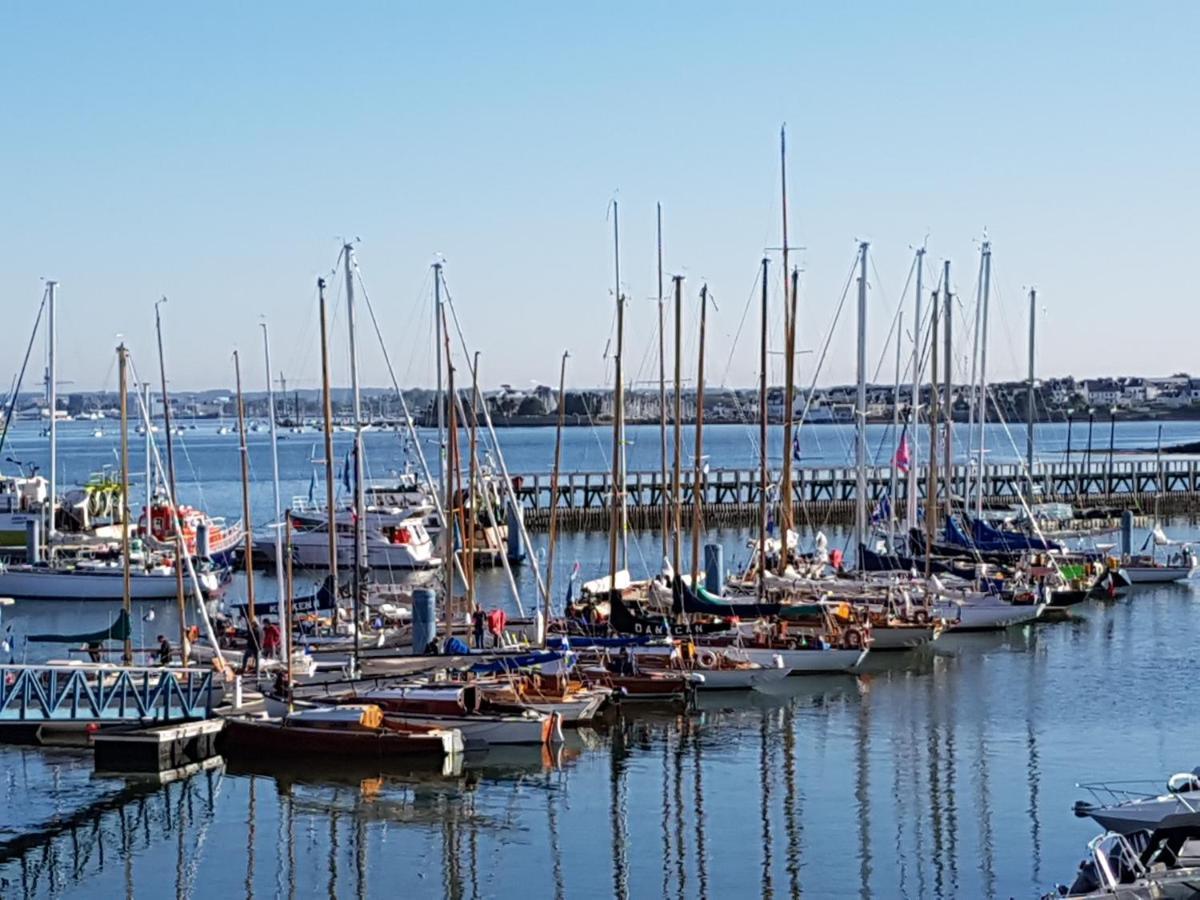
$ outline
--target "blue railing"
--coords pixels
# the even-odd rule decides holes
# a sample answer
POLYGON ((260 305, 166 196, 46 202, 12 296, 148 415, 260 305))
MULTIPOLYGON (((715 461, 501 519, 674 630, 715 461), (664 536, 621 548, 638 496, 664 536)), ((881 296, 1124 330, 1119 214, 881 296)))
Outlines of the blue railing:
POLYGON ((162 722, 207 718, 216 699, 212 671, 200 669, 139 668, 117 668, 98 666, 38 666, 0 665, 0 723, 22 721, 152 721, 162 722))

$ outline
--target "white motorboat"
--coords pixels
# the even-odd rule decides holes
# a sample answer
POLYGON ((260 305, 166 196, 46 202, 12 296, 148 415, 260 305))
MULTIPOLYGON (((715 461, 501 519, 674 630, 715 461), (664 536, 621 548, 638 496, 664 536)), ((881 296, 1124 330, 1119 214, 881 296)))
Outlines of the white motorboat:
POLYGON ((1075 816, 1092 818, 1106 830, 1128 835, 1134 832, 1187 827, 1200 829, 1200 768, 1189 772, 1178 773, 1168 778, 1165 794, 1153 782, 1106 782, 1077 785, 1092 795, 1094 802, 1077 801, 1074 806, 1075 816))
MULTIPOLYGON (((367 562, 370 567, 384 569, 434 569, 442 564, 441 558, 434 553, 434 544, 423 522, 417 517, 379 521, 368 515, 366 540, 367 562)), ((323 524, 312 528, 293 531, 291 538, 293 561, 298 565, 306 567, 320 567, 328 565, 329 541, 327 525, 323 524)), ((343 523, 339 518, 337 532, 337 553, 339 566, 352 566, 355 555, 353 523, 343 523)), ((273 535, 256 538, 253 551, 256 563, 273 564, 275 557, 275 543, 273 535)))
POLYGON ((822 674, 851 671, 858 667, 866 657, 869 651, 865 648, 842 649, 838 648, 821 648, 815 647, 803 649, 769 648, 746 647, 742 649, 747 659, 765 666, 774 665, 774 658, 778 656, 791 675, 822 674))
POLYGON ((872 624, 872 636, 871 649, 877 651, 892 651, 913 649, 937 639, 941 633, 941 626, 933 624, 892 626, 872 624))

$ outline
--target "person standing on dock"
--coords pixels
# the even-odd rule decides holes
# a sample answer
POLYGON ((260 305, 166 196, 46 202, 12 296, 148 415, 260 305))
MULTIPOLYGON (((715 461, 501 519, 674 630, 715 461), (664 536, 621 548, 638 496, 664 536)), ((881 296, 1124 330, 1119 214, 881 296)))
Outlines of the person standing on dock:
POLYGON ((476 649, 484 649, 486 619, 486 615, 481 606, 477 607, 472 615, 474 645, 476 649))
POLYGON ((157 656, 159 665, 164 666, 169 666, 170 664, 173 652, 172 647, 166 636, 161 634, 157 636, 159 647, 157 656))
POLYGON ((264 618, 263 623, 262 650, 264 657, 268 659, 274 659, 278 657, 282 641, 282 635, 278 625, 264 618))
POLYGON ((254 619, 249 625, 241 672, 241 674, 246 674, 252 670, 257 674, 259 667, 259 656, 262 643, 262 632, 258 620, 254 619), (253 660, 253 667, 250 666, 253 660))

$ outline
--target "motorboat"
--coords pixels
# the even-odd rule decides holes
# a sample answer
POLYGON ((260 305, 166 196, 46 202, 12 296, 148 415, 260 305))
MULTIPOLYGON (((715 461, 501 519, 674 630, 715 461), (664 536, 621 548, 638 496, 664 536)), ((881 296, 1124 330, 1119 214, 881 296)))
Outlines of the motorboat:
MULTIPOLYGON (((435 569, 443 562, 434 552, 434 545, 418 509, 409 516, 377 515, 369 513, 365 518, 367 563, 371 568, 390 569, 435 569)), ((328 518, 317 522, 293 517, 293 529, 290 540, 294 564, 305 567, 323 567, 328 565, 329 553, 328 518)), ((336 543, 339 567, 353 565, 355 553, 354 522, 338 515, 336 529, 336 543)), ((253 547, 255 565, 273 565, 275 560, 275 538, 273 533, 269 536, 256 536, 253 547)))
MULTIPOLYGON (((23 599, 121 601, 124 595, 124 572, 120 560, 79 559, 69 563, 0 564, 0 596, 9 596, 23 599)), ((130 573, 130 595, 132 600, 159 600, 174 599, 177 594, 177 583, 173 566, 161 562, 147 565, 132 565, 130 573)), ((219 586, 219 578, 214 571, 196 571, 202 592, 214 592, 219 586)))
MULTIPOLYGON (((220 565, 228 565, 244 540, 243 523, 239 521, 229 525, 223 518, 210 516, 188 505, 178 505, 176 509, 186 552, 192 556, 210 560, 220 565)), ((144 509, 139 521, 139 530, 148 546, 158 551, 173 551, 175 544, 175 523, 169 503, 164 498, 156 498, 150 505, 148 518, 144 509)))
POLYGON ((1200 830, 1192 827, 1127 833, 1107 832, 1092 839, 1088 844, 1088 856, 1081 862, 1071 885, 1058 885, 1055 890, 1043 895, 1043 900, 1054 898, 1073 898, 1077 900, 1181 900, 1200 896, 1200 830))
POLYGON ((1123 834, 1144 830, 1158 830, 1170 828, 1192 827, 1200 831, 1200 766, 1191 772, 1177 773, 1168 779, 1165 792, 1154 790, 1155 782, 1101 782, 1077 785, 1092 794, 1092 801, 1077 801, 1074 807, 1075 815, 1082 817, 1090 817, 1107 830, 1123 834))

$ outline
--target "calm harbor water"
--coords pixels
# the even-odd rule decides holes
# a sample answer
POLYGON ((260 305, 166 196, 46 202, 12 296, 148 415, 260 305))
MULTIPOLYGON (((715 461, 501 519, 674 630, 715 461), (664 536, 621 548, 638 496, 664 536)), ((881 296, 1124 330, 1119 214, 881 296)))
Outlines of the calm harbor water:
MULTIPOLYGON (((919 652, 871 659, 861 675, 790 680, 773 693, 702 698, 698 711, 631 710, 594 730, 579 731, 557 755, 519 749, 468 757, 452 771, 286 770, 263 763, 251 771, 221 766, 167 786, 94 776, 88 752, 0 747, 0 896, 175 896, 722 897, 758 895, 828 897, 1029 897, 1071 876, 1094 827, 1070 813, 1076 782, 1108 778, 1155 778, 1195 767, 1193 654, 1200 632, 1200 605, 1191 585, 1141 589, 1122 601, 1086 603, 1071 622, 1031 626, 996 635, 952 635, 919 652)), ((239 511, 236 437, 188 434, 185 498, 229 516, 239 511)), ((70 425, 62 446, 63 481, 74 483, 113 459, 105 440, 70 425)), ((106 616, 90 604, 18 605, 4 612, 15 632, 106 616)), ((545 470, 550 460, 552 431, 502 432, 512 472, 545 470)), ((559 595, 576 560, 587 578, 601 573, 605 542, 596 535, 567 535, 560 550, 559 595)), ((315 435, 293 435, 282 444, 287 495, 307 493, 315 435)), ((742 429, 715 429, 709 447, 720 465, 753 464, 753 449, 742 429)), ((568 458, 577 469, 603 469, 603 437, 575 429, 568 458)), ((805 452, 841 465, 850 448, 832 427, 808 430, 822 441, 805 452)), ((379 433, 368 438, 375 467, 403 465, 398 436, 379 433)), ((634 573, 658 567, 658 536, 633 537, 629 559, 634 573)), ((1156 425, 1118 424, 1117 448, 1153 446, 1156 425)), ((656 432, 635 432, 630 467, 655 466, 656 432)), ((9 456, 36 459, 45 442, 22 429, 9 456)), ((745 531, 720 533, 730 565, 745 554, 745 531)), ((255 475, 270 472, 265 433, 251 437, 255 475)), ((255 519, 270 517, 270 485, 255 483, 255 519)), ((169 604, 151 621, 139 605, 143 631, 169 628, 169 604)), ((1200 426, 1168 425, 1170 440, 1195 439, 1200 426)), ((490 573, 489 601, 507 603, 499 573, 490 573)), ((1190 524, 1173 522, 1166 530, 1174 537, 1200 537, 1190 524)))

